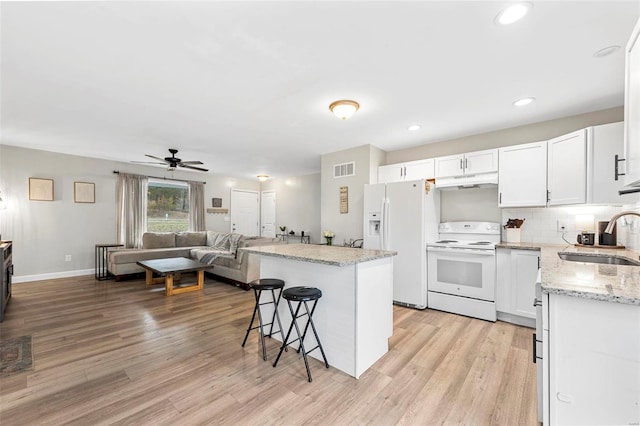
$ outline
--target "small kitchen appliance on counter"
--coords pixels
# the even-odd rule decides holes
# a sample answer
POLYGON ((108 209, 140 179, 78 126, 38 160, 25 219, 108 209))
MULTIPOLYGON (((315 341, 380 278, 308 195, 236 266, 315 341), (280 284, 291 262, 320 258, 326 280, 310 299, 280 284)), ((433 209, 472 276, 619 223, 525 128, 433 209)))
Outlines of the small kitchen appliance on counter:
POLYGON ((495 302, 496 284, 496 262, 495 245, 501 241, 500 223, 488 222, 444 222, 439 225, 439 240, 427 244, 428 274, 428 308, 450 312, 495 322, 497 318, 495 302))

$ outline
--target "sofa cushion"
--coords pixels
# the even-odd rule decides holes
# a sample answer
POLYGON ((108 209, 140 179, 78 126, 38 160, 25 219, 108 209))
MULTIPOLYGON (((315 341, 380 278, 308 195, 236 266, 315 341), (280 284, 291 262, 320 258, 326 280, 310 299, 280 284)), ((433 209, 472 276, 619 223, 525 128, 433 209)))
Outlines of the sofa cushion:
POLYGON ((205 246, 207 239, 207 234, 206 230, 201 232, 183 232, 176 234, 175 241, 176 243, 176 247, 184 247, 205 246))
POLYGON ((164 248, 143 250, 137 249, 114 250, 109 252, 109 257, 110 263, 117 264, 134 263, 138 261, 144 260, 159 259, 175 257, 189 257, 192 247, 175 247, 171 248, 164 248))
POLYGON ((142 237, 143 245, 143 249, 147 249, 168 248, 176 247, 176 236, 174 232, 167 233, 149 232, 145 232, 142 237))

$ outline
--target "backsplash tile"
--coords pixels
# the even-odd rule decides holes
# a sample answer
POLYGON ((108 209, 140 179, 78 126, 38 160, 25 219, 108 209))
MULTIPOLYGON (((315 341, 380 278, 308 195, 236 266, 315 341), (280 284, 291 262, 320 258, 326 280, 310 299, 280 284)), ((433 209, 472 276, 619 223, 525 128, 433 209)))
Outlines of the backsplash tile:
MULTIPOLYGON (((557 225, 558 219, 566 222, 568 229, 563 237, 571 244, 576 243, 576 236, 581 231, 575 229, 576 215, 594 215, 594 227, 597 228, 597 221, 606 221, 619 212, 628 210, 640 212, 640 204, 620 206, 600 206, 592 205, 539 208, 510 208, 502 209, 502 225, 506 224, 508 219, 525 219, 521 232, 521 238, 522 242, 564 244, 562 233, 557 231, 557 225)), ((640 250, 640 217, 630 216, 627 220, 628 225, 624 225, 624 219, 618 220, 618 243, 634 250, 640 250)), ((505 237, 503 228, 503 241, 505 237)))

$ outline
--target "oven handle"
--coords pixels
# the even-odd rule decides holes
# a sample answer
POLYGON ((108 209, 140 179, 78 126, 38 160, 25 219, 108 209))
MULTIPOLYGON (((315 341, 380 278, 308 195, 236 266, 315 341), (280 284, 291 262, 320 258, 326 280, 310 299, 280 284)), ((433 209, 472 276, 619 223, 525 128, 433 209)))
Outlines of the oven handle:
POLYGON ((495 256, 495 250, 470 249, 462 248, 450 248, 432 247, 428 247, 427 252, 432 252, 447 253, 453 255, 459 254, 458 255, 472 254, 488 256, 495 256))

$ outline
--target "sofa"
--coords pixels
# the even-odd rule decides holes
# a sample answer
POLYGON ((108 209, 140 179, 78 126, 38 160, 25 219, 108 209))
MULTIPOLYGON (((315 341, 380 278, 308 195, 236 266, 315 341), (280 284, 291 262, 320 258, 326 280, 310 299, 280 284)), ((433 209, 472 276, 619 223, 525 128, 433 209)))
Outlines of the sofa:
POLYGON ((283 244, 278 238, 271 238, 247 236, 235 233, 226 233, 214 231, 166 233, 149 232, 144 233, 142 238, 143 248, 139 249, 116 249, 108 252, 107 269, 119 282, 123 276, 146 272, 137 262, 143 260, 160 259, 174 257, 185 257, 200 261, 211 265, 211 268, 205 271, 226 282, 230 282, 248 290, 248 283, 259 278, 259 257, 253 254, 245 253, 237 248, 266 245, 283 244))

